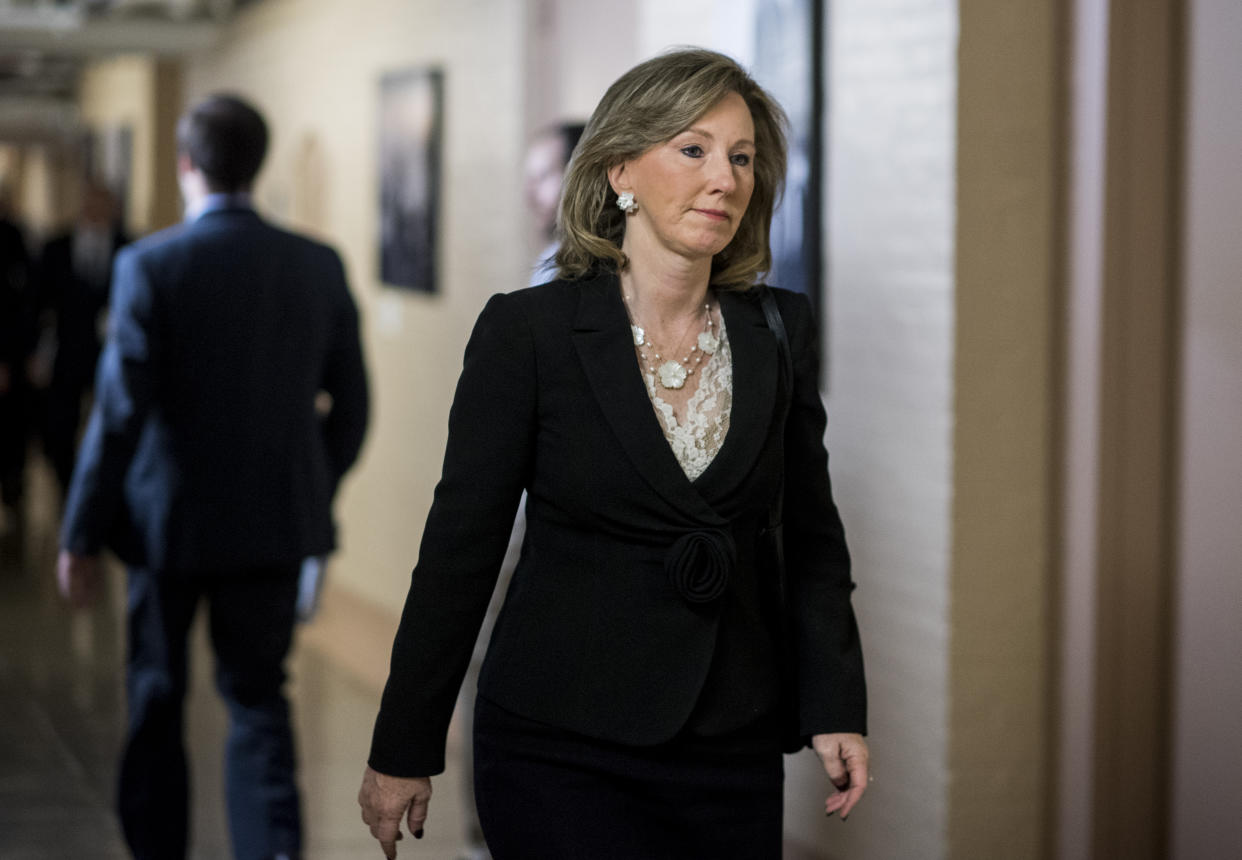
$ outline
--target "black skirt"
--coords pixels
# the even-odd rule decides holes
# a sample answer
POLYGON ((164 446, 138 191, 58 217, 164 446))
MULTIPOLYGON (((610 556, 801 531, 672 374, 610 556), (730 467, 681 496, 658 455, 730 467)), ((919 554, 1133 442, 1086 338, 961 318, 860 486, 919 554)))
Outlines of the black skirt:
POLYGON ((476 700, 474 728, 475 791, 480 823, 495 860, 780 860, 782 835, 783 762, 776 736, 765 727, 727 738, 709 739, 684 736, 654 747, 634 747, 597 740, 521 717, 480 696, 476 700))

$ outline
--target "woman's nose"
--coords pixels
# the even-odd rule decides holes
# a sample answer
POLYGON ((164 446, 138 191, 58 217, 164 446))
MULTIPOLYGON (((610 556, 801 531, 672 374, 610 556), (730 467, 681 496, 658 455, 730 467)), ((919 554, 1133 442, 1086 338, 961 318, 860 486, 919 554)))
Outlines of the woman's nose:
POLYGON ((737 180, 734 165, 726 156, 718 159, 713 159, 712 164, 711 182, 714 190, 718 190, 724 193, 730 193, 737 187, 737 180))

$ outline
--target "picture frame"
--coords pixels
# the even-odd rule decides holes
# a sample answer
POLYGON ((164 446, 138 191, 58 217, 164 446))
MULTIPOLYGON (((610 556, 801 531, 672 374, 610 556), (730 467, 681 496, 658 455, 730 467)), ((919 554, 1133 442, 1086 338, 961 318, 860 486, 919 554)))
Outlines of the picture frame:
POLYGON ((379 190, 380 194, 379 273, 383 285, 430 294, 438 293, 438 238, 439 234, 444 98, 444 71, 437 67, 421 67, 385 74, 379 81, 379 190))
POLYGON ((825 0, 753 0, 754 32, 752 74, 783 106, 790 120, 785 193, 773 217, 770 240, 773 262, 768 283, 806 294, 818 316, 826 304, 825 267, 823 257, 823 206, 825 198, 825 64, 824 31, 825 0))

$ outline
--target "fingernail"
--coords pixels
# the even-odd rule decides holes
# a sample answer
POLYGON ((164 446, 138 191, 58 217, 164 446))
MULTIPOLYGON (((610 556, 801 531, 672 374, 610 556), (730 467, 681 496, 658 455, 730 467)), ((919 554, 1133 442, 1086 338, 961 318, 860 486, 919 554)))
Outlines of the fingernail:
POLYGON ((424 830, 420 828, 420 829, 416 830, 413 835, 417 839, 422 839, 424 835, 424 830))

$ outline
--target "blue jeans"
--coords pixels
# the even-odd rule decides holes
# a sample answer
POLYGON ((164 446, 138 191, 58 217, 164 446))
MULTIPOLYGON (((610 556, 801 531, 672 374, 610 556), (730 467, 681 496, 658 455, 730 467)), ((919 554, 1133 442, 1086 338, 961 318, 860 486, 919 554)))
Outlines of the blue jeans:
POLYGON ((296 858, 300 852, 301 824, 289 706, 282 689, 286 677, 283 664, 291 644, 300 563, 244 569, 182 572, 130 568, 128 582, 129 651, 127 663, 128 731, 120 769, 118 808, 125 837, 136 859, 176 860, 186 856, 189 826, 188 769, 183 736, 183 706, 187 685, 186 635, 200 599, 207 602, 212 645, 216 659, 216 685, 227 706, 230 724, 226 754, 226 786, 231 840, 237 860, 267 858, 283 853, 296 858))

